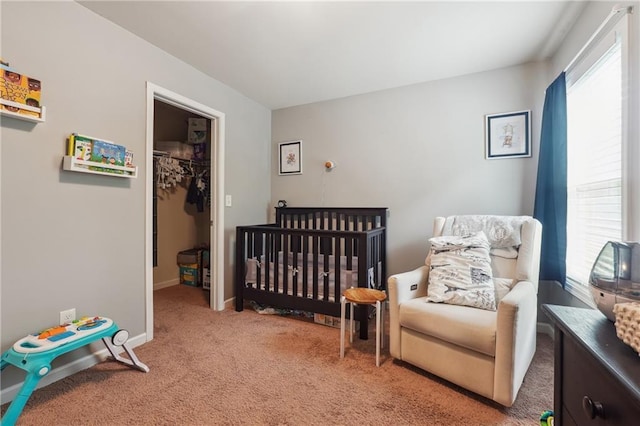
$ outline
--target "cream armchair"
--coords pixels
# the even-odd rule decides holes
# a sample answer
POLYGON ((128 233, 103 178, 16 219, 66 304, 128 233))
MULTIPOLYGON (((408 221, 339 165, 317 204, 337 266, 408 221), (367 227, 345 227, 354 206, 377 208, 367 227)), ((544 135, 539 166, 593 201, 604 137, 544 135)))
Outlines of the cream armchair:
POLYGON ((471 218, 489 236, 496 228, 485 229, 494 220, 510 220, 518 225, 510 229, 520 233, 520 245, 509 252, 503 249, 491 249, 491 265, 496 291, 497 311, 492 311, 465 306, 426 302, 429 271, 429 255, 423 266, 411 271, 390 276, 388 282, 390 313, 390 352, 392 357, 404 361, 505 406, 512 406, 536 350, 537 296, 542 227, 539 221, 527 216, 510 217, 496 216, 452 216, 447 218, 437 217, 434 222, 433 236, 458 234, 465 220, 471 218))

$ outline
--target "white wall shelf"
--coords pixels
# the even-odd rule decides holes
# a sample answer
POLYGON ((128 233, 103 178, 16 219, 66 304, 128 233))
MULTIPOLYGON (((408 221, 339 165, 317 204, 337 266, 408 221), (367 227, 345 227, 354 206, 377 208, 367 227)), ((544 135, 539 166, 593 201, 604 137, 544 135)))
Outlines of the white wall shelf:
MULTIPOLYGON (((3 109, 0 109, 0 115, 14 118, 19 119, 25 121, 40 123, 41 122, 45 122, 45 115, 46 111, 45 107, 37 108, 40 112, 40 116, 38 117, 30 115, 27 115, 3 109)), ((1 102, 4 103, 6 102, 1 102)))
POLYGON ((64 156, 63 161, 63 170, 85 173, 94 174, 124 178, 137 178, 138 172, 138 166, 131 167, 111 165, 103 163, 81 160, 77 159, 72 156, 64 156), (123 171, 123 174, 119 174, 106 171, 88 169, 90 166, 117 171, 123 171))

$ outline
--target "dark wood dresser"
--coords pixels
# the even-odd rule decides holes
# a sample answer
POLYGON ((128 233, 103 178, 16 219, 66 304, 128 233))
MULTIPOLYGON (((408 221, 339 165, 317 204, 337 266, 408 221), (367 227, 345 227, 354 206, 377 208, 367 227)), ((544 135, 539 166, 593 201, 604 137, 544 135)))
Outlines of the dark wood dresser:
POLYGON ((555 329, 554 346, 554 426, 571 426, 608 425, 623 426, 640 425, 640 358, 634 350, 617 338, 614 324, 597 310, 544 304, 541 309, 550 317, 555 329))

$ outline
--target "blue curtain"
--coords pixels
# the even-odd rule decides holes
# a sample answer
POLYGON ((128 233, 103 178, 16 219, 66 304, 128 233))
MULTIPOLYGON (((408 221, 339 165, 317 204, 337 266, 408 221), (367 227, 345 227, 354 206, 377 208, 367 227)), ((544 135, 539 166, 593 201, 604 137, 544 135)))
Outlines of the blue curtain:
POLYGON ((567 190, 567 111, 565 74, 563 71, 547 89, 544 104, 540 142, 537 181, 534 208, 534 216, 543 224, 540 277, 541 280, 554 280, 560 282, 564 288, 566 281, 566 258, 567 190))

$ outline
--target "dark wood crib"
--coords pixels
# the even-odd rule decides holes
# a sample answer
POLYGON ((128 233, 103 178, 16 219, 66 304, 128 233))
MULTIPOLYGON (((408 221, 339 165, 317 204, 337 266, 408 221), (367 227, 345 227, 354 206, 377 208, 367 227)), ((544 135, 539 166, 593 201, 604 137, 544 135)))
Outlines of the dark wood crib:
MULTIPOLYGON (((386 234, 387 208, 335 208, 279 207, 276 211, 276 223, 251 226, 238 226, 236 232, 236 274, 235 279, 236 301, 236 311, 242 311, 247 300, 274 307, 340 316, 340 299, 343 291, 350 287, 366 287, 386 290, 386 234)), ((356 312, 356 319, 360 321, 360 339, 368 339, 368 307, 364 306, 356 312)))

